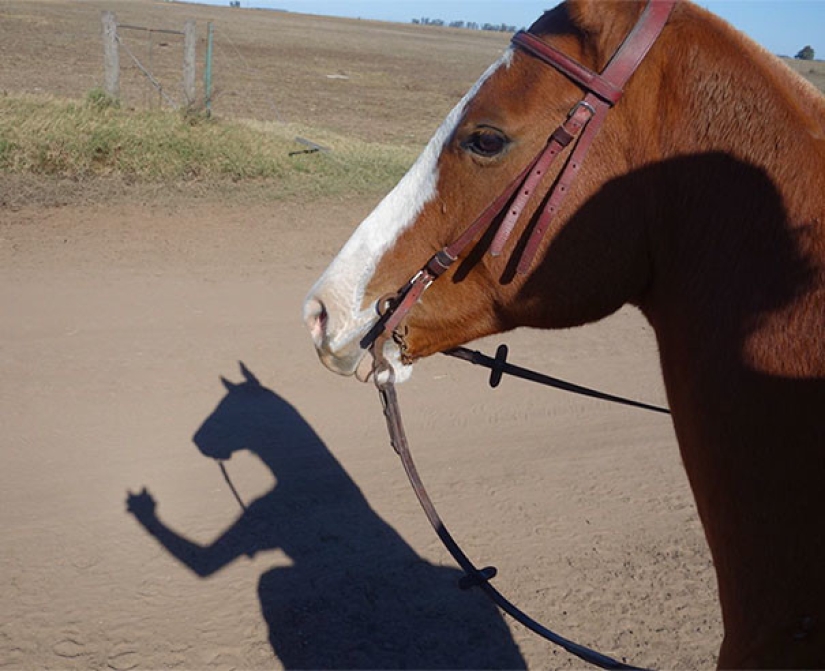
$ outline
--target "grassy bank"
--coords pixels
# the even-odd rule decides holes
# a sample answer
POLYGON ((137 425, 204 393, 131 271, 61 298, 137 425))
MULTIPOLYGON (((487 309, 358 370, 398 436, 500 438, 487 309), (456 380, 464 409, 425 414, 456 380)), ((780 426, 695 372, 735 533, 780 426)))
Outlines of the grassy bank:
POLYGON ((99 96, 91 96, 85 101, 73 101, 40 96, 0 96, 0 173, 13 176, 38 176, 44 179, 82 181, 111 178, 136 184, 207 182, 264 182, 274 197, 309 197, 323 194, 376 193, 386 191, 403 175, 419 151, 418 147, 382 145, 349 139, 328 132, 291 125, 189 117, 174 111, 134 111, 112 106, 99 96), (330 148, 331 152, 289 155, 307 148, 295 142, 298 135, 330 148))

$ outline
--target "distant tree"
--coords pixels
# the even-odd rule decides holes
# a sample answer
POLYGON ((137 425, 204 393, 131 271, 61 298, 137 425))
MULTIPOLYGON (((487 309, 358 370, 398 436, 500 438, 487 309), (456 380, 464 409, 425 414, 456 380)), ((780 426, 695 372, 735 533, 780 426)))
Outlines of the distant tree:
POLYGON ((411 23, 415 25, 421 25, 442 27, 446 25, 452 28, 462 28, 472 30, 478 30, 502 32, 516 32, 516 27, 511 25, 503 24, 494 24, 486 23, 481 26, 477 23, 473 22, 458 20, 447 23, 442 19, 432 19, 428 17, 416 18, 411 19, 411 23))
POLYGON ((810 45, 807 45, 796 54, 795 57, 796 59, 807 60, 813 60, 815 55, 814 50, 810 45))

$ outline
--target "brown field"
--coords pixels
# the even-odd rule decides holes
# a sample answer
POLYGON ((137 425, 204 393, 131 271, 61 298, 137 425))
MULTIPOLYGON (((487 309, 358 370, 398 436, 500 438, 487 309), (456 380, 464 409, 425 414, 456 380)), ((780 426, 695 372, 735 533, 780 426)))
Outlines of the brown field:
MULTIPOLYGON (((185 19, 196 19, 200 39, 198 47, 199 87, 205 50, 206 24, 211 20, 215 28, 214 80, 215 114, 319 126, 371 140, 424 143, 450 108, 508 43, 506 35, 353 20, 331 19, 263 10, 246 10, 141 0, 92 0, 88 2, 5 0, 0 6, 0 92, 45 92, 61 96, 80 97, 103 82, 100 12, 114 10, 119 23, 182 31, 185 19)), ((179 99, 182 37, 155 34, 152 49, 153 71, 172 96, 179 99)), ((121 55, 124 101, 132 105, 157 105, 157 96, 125 54, 121 55)), ((147 33, 121 31, 128 47, 144 64, 149 60, 149 41, 147 33)))
POLYGON ((806 61, 788 58, 781 59, 792 69, 807 79, 818 88, 821 92, 825 93, 825 61, 821 60, 806 61))
MULTIPOLYGON (((319 668, 581 668, 581 663, 502 617, 477 594, 456 591, 457 572, 420 512, 385 436, 378 400, 372 388, 330 375, 318 365, 300 318, 300 303, 310 284, 380 195, 245 203, 257 185, 238 184, 231 200, 204 183, 178 198, 161 183, 135 193, 84 182, 61 187, 91 193, 86 204, 52 208, 24 201, 29 181, 0 175, 19 192, 15 207, 0 207, 0 413, 3 465, 0 482, 0 669, 319 668), (162 524, 149 533, 126 511, 127 495, 148 488, 162 524), (220 422, 209 420, 231 383, 241 382, 240 360, 271 393, 256 390, 219 407, 220 422), (245 511, 210 454, 245 447, 225 465, 245 511)), ((400 396, 421 470, 452 531, 479 563, 498 566, 497 587, 530 613, 566 635, 637 664, 676 669, 711 667, 722 636, 713 571, 668 418, 507 381, 495 393, 485 387, 483 372, 437 358, 422 363, 400 396)), ((0 95, 29 92, 81 98, 102 81, 98 13, 112 8, 123 23, 178 29, 188 17, 216 23, 216 115, 294 122, 380 142, 421 145, 451 106, 504 47, 507 36, 138 0, 0 0, 0 95)), ((612 392, 663 404, 656 348, 650 329, 637 312, 626 309, 600 324, 561 333, 522 332, 508 336, 513 361, 612 392)), ((159 79, 176 96, 177 42, 161 37, 151 48, 159 79)), ((155 106, 157 98, 131 69, 122 78, 127 105, 155 106)), ((822 88, 823 63, 793 63, 822 88)), ((128 38, 135 53, 148 48, 144 38, 128 38)))

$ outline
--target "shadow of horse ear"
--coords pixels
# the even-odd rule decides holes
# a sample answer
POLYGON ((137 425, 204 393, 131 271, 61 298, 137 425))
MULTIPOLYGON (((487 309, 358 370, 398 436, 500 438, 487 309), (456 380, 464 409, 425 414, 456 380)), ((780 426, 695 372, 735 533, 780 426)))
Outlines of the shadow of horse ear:
MULTIPOLYGON (((480 593, 463 593, 456 587, 462 571, 426 563, 370 506, 355 483, 310 426, 293 406, 262 384, 242 362, 243 383, 222 380, 228 392, 194 435, 194 440, 204 455, 222 459, 241 449, 250 450, 272 473, 278 485, 248 505, 234 524, 209 546, 176 554, 180 558, 186 556, 196 574, 206 577, 242 555, 252 556, 278 548, 290 558, 292 566, 272 568, 261 577, 258 588, 262 614, 268 624, 271 648, 285 668, 367 669, 400 668, 525 668, 525 664, 500 611, 480 593)), ((168 530, 157 538, 174 554, 174 532, 168 530)))
POLYGON ((260 383, 258 379, 246 366, 242 361, 239 361, 240 370, 244 378, 247 383, 256 385, 260 386, 260 383))

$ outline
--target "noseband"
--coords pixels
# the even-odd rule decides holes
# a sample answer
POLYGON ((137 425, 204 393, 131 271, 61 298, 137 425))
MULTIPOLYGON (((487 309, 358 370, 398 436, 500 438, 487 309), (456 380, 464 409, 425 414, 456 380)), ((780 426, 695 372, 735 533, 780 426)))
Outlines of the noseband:
MULTIPOLYGON (((585 96, 573 106, 564 122, 551 133, 544 148, 516 178, 455 241, 438 252, 395 294, 377 301, 381 317, 361 342, 362 348, 369 348, 373 356, 373 378, 381 397, 392 446, 398 454, 424 512, 444 545, 466 574, 460 583, 461 588, 478 587, 503 610, 532 631, 587 662, 606 669, 632 669, 636 668, 569 640, 540 624, 516 607, 491 585, 490 581, 496 574, 495 567, 477 568, 452 537, 439 516, 419 476, 409 449, 396 396, 392 365, 384 358, 384 344, 390 337, 403 342, 399 329, 401 322, 426 289, 451 266, 479 235, 500 220, 490 247, 491 255, 500 256, 524 209, 530 201, 549 167, 564 149, 572 143, 573 147, 528 238, 517 264, 518 274, 526 274, 532 264, 543 237, 562 204, 609 109, 618 102, 628 81, 659 36, 677 0, 649 0, 637 23, 601 74, 591 71, 529 33, 521 31, 512 38, 513 45, 558 70, 585 90, 585 96)), ((505 364, 503 357, 491 366, 499 378, 505 364)))

